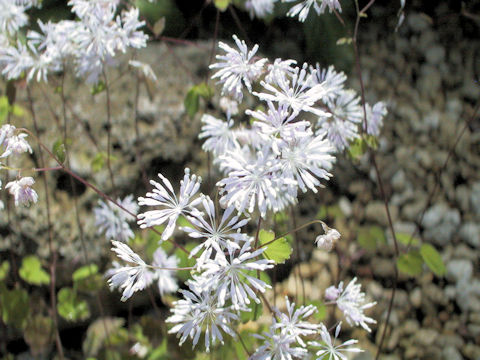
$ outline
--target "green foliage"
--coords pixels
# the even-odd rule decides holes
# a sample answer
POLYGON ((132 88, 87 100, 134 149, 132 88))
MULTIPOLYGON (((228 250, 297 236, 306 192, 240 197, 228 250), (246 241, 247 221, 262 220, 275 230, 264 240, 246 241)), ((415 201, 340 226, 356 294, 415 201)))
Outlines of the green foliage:
POLYGON ((40 259, 34 255, 31 255, 23 258, 21 267, 19 271, 19 274, 22 279, 28 283, 33 285, 37 285, 48 284, 50 281, 50 276, 46 271, 42 269, 40 259))
POLYGON ((167 344, 167 340, 168 339, 164 338, 161 343, 158 347, 154 348, 147 358, 147 360, 166 360, 170 359, 170 357, 168 353, 167 344))
POLYGON ((0 125, 2 125, 6 120, 8 116, 8 114, 11 114, 17 117, 23 117, 25 114, 25 109, 22 107, 16 104, 10 105, 7 96, 0 96, 0 125))
POLYGON ((8 98, 5 96, 1 96, 0 99, 0 125, 2 125, 5 121, 7 118, 9 110, 8 98))
MULTIPOLYGON (((288 259, 289 259, 293 250, 286 238, 282 237, 267 245, 266 249, 263 253, 264 257, 272 260, 277 264, 284 263, 288 259)), ((259 233, 259 241, 261 245, 267 244, 275 239, 275 233, 272 231, 268 231, 261 229, 259 233)))
POLYGON ((9 272, 10 266, 10 265, 8 261, 3 261, 0 266, 0 281, 4 280, 7 276, 9 272))
POLYGON ((78 281, 89 278, 90 277, 98 273, 98 266, 95 264, 89 264, 91 265, 86 265, 81 267, 75 271, 74 272, 72 276, 73 281, 78 281))
POLYGON ((53 320, 48 317, 40 315, 36 315, 28 319, 27 324, 25 328, 23 333, 25 342, 29 345, 31 352, 34 356, 46 352, 49 346, 53 341, 53 320))
MULTIPOLYGON (((106 163, 107 163, 108 155, 106 152, 100 152, 95 155, 95 156, 91 162, 91 170, 94 172, 98 172, 103 169, 106 163)), ((110 155, 110 161, 112 162, 116 160, 116 156, 110 155)))
POLYGON ((313 300, 315 301, 307 301, 307 304, 311 304, 317 307, 318 311, 317 312, 313 314, 313 318, 317 321, 320 322, 326 319, 327 315, 327 309, 325 305, 322 301, 318 300, 313 300))
POLYGON ((428 244, 423 244, 420 248, 420 254, 427 266, 431 269, 434 274, 438 276, 442 276, 445 274, 446 270, 444 263, 440 255, 437 251, 432 245, 428 244))
POLYGON ((423 261, 421 256, 419 252, 415 250, 411 250, 410 252, 400 255, 397 260, 397 266, 400 271, 408 275, 413 277, 418 276, 422 273, 422 269, 423 261))
POLYGON ((55 141, 52 148, 52 152, 59 161, 63 164, 65 160, 66 154, 65 144, 63 143, 62 139, 59 139, 55 141))
POLYGON ((29 296, 26 290, 22 289, 18 289, 8 290, 4 284, 0 284, 0 309, 3 322, 8 325, 10 324, 20 329, 24 327, 27 317, 29 313, 29 296))
MULTIPOLYGON (((179 261, 179 267, 193 267, 195 264, 195 258, 189 258, 188 255, 182 249, 178 248, 175 251, 175 255, 178 257, 179 261)), ((190 276, 190 275, 189 271, 178 271, 177 274, 178 278, 182 281, 186 281, 190 276)), ((198 244, 191 242, 185 245, 186 250, 190 251, 198 245, 198 244)))
POLYGON ((193 118, 198 111, 199 107, 199 103, 200 97, 204 98, 205 100, 209 100, 213 96, 214 92, 214 88, 207 86, 209 85, 205 83, 201 83, 194 86, 189 89, 186 96, 184 101, 184 105, 188 115, 193 118))
POLYGON ((65 287, 59 290, 57 295, 58 301, 57 308, 58 312, 61 316, 67 320, 71 321, 86 320, 90 315, 90 313, 87 302, 78 298, 76 291, 71 288, 65 287))
POLYGON ((223 12, 224 11, 227 9, 230 4, 231 0, 214 0, 214 4, 216 8, 223 12))
POLYGON ((371 226, 367 227, 361 227, 358 232, 358 238, 357 240, 360 246, 365 249, 371 251, 375 251, 379 245, 387 243, 386 242, 385 234, 383 229, 377 226, 371 226))
POLYGON ((413 245, 415 246, 419 244, 419 242, 418 238, 413 237, 412 238, 410 234, 402 233, 395 233, 395 238, 396 236, 397 241, 407 246, 409 245, 413 245))
POLYGON ((86 337, 82 345, 84 356, 89 357, 96 357, 104 344, 109 335, 115 332, 119 329, 124 325, 124 319, 120 318, 106 317, 102 317, 91 323, 87 330, 86 337))
POLYGON ((91 92, 92 95, 96 95, 106 90, 106 84, 102 81, 100 81, 92 87, 91 92))

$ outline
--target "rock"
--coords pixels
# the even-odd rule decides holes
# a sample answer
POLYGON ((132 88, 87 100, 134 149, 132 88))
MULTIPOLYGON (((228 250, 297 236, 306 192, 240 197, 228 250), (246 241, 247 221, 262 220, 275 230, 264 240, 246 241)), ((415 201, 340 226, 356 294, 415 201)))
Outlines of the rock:
POLYGON ((456 283, 462 280, 468 281, 471 277, 473 272, 473 266, 471 261, 463 259, 455 259, 448 262, 446 268, 447 269, 446 274, 447 279, 456 283))
POLYGON ((476 182, 472 187, 470 199, 470 203, 473 210, 475 214, 480 215, 480 182, 476 182))
POLYGON ((432 345, 435 341, 438 335, 438 332, 433 329, 423 328, 421 329, 415 333, 414 338, 414 342, 420 345, 424 346, 428 346, 432 345))
POLYGON ((392 178, 391 183, 394 190, 398 192, 402 192, 404 190, 406 182, 406 179, 405 172, 401 169, 397 171, 392 178))
POLYGON ((426 16, 422 14, 418 13, 409 14, 407 18, 407 22, 412 31, 419 33, 425 32, 426 30, 430 28, 431 25, 426 16))
POLYGON ((430 64, 437 65, 445 60, 445 48, 440 45, 435 45, 430 47, 426 50, 425 55, 426 59, 430 64))
POLYGON ((422 297, 422 293, 421 289, 417 287, 410 293, 409 298, 411 303, 413 307, 418 308, 421 306, 422 297))
POLYGON ((352 205, 349 199, 344 196, 342 196, 339 201, 338 204, 342 212, 347 218, 351 216, 352 216, 353 210, 352 205))
POLYGON ((452 346, 448 346, 442 350, 442 360, 463 360, 463 358, 459 351, 456 348, 452 346))
POLYGON ((454 234, 458 231, 458 227, 460 224, 460 214, 458 209, 450 209, 445 203, 440 203, 432 206, 426 211, 422 224, 425 228, 424 235, 426 239, 430 240, 436 244, 442 246, 444 246, 450 242, 454 234))

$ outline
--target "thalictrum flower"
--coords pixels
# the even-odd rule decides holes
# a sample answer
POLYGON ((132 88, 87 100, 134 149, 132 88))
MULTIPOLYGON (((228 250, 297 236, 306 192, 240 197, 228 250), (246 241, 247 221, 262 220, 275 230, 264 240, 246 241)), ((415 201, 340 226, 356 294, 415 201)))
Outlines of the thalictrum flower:
POLYGON ((178 218, 181 214, 185 215, 195 206, 201 201, 202 198, 192 199, 198 191, 201 183, 201 178, 194 175, 190 175, 190 170, 186 167, 184 177, 180 184, 180 192, 178 198, 175 194, 174 190, 169 180, 159 173, 158 175, 164 185, 152 180, 150 182, 155 188, 144 197, 138 199, 139 205, 152 206, 160 206, 164 209, 148 211, 138 215, 138 223, 141 228, 145 228, 160 225, 167 222, 167 226, 162 234, 161 240, 166 240, 172 235, 178 218))
POLYGON ((309 342, 309 345, 322 349, 315 354, 318 356, 317 360, 346 360, 348 359, 346 355, 342 354, 342 352, 358 353, 364 351, 358 348, 349 347, 359 342, 357 340, 351 339, 339 345, 335 346, 335 341, 340 333, 341 327, 341 321, 337 326, 335 332, 335 337, 333 342, 327 328, 324 324, 320 324, 320 334, 322 338, 323 343, 315 342, 316 341, 309 342))
POLYGON ((18 180, 12 181, 6 184, 5 189, 8 189, 10 194, 14 196, 15 206, 19 206, 21 204, 28 205, 32 202, 36 203, 38 199, 38 196, 34 189, 30 188, 35 182, 32 177, 23 177, 18 180))
POLYGON ((301 347, 295 347, 296 341, 294 336, 276 329, 272 325, 269 330, 269 332, 263 332, 263 335, 254 334, 253 336, 263 341, 263 343, 248 360, 284 360, 303 359, 307 354, 307 350, 301 347))
POLYGON ((190 337, 194 348, 197 344, 203 330, 205 333, 205 347, 208 352, 210 348, 210 344, 214 344, 218 340, 223 344, 222 330, 234 338, 236 333, 230 328, 230 321, 238 319, 238 316, 227 307, 220 307, 215 297, 211 296, 210 291, 202 291, 196 286, 189 283, 190 291, 186 290, 179 290, 185 298, 174 302, 174 306, 172 310, 173 315, 165 321, 175 324, 169 331, 169 333, 176 333, 180 340, 180 346, 190 337))
MULTIPOLYGON (((105 232, 105 238, 126 242, 135 236, 128 223, 130 221, 135 220, 135 217, 126 212, 116 205, 109 202, 107 204, 99 199, 97 207, 93 209, 95 216, 95 225, 99 234, 105 232)), ((138 205, 133 199, 133 195, 129 195, 123 199, 117 198, 117 203, 127 210, 136 215, 138 210, 138 205)))
POLYGON ((264 65, 267 61, 267 59, 254 60, 254 56, 258 49, 258 45, 256 45, 249 51, 245 42, 238 39, 237 35, 233 35, 233 38, 239 50, 239 51, 222 42, 219 43, 219 47, 227 53, 224 55, 216 55, 218 62, 210 65, 210 69, 219 69, 212 77, 212 79, 219 78, 219 82, 223 84, 222 94, 229 94, 237 100, 242 100, 243 96, 242 89, 244 84, 250 93, 252 90, 252 81, 256 80, 262 73, 264 65))

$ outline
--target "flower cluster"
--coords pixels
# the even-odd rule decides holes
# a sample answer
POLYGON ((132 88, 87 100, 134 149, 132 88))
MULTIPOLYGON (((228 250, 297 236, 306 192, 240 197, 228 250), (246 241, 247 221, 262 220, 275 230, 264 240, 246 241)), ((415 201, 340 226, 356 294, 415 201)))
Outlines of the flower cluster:
POLYGON ((28 24, 28 18, 25 12, 29 7, 34 6, 33 2, 18 1, 14 4, 7 0, 0 0, 0 72, 8 79, 18 79, 23 73, 27 74, 27 80, 47 81, 48 73, 61 71, 68 60, 73 64, 77 76, 86 78, 87 83, 97 83, 106 66, 115 64, 115 57, 118 52, 125 53, 128 48, 141 48, 146 46, 147 36, 139 29, 144 25, 144 21, 139 21, 139 12, 137 8, 133 7, 116 16, 118 1, 114 0, 70 0, 68 4, 72 7, 72 12, 77 16, 78 20, 63 20, 57 23, 49 23, 38 22, 39 31, 28 30, 25 44, 18 39, 18 29, 28 24))

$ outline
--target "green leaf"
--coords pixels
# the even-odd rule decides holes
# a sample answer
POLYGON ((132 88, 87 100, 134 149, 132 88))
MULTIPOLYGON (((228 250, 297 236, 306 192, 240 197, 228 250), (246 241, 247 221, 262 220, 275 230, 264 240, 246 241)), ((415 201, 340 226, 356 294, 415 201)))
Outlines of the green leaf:
POLYGON ((83 352, 87 356, 93 357, 97 355, 102 346, 109 335, 115 332, 124 325, 125 320, 121 318, 103 317, 96 320, 90 324, 87 330, 86 337, 82 345, 83 352))
POLYGON ((405 254, 400 255, 397 260, 397 266, 400 271, 408 275, 413 277, 418 276, 422 273, 422 269, 423 261, 421 256, 419 252, 415 250, 413 250, 405 254))
POLYGON ((15 104, 13 104, 13 105, 9 107, 9 112, 15 116, 18 117, 23 117, 25 113, 25 109, 19 105, 15 104))
POLYGON ((214 0, 214 3, 217 9, 219 9, 221 11, 225 11, 228 7, 231 1, 232 0, 214 0))
POLYGON ((42 269, 40 260, 35 255, 31 255, 23 258, 21 267, 19 271, 19 274, 22 279, 28 283, 33 285, 37 285, 48 284, 50 281, 50 276, 46 271, 42 269))
POLYGON ((67 320, 71 321, 84 320, 90 316, 90 313, 87 302, 78 298, 76 292, 71 288, 65 287, 59 290, 57 297, 58 299, 57 310, 60 315, 67 320))
MULTIPOLYGON (((105 165, 107 161, 108 155, 108 154, 104 152, 100 152, 96 154, 94 158, 91 162, 91 168, 93 172, 99 172, 105 165)), ((110 155, 110 159, 112 163, 117 158, 114 156, 110 155)))
POLYGON ((72 278, 74 282, 89 278, 98 273, 98 266, 95 264, 89 264, 91 265, 86 265, 81 267, 75 271, 72 275, 72 278))
POLYGON ((2 284, 0 284, 0 309, 3 322, 8 325, 10 324, 14 326, 19 329, 23 328, 26 320, 29 313, 29 296, 26 290, 22 289, 17 289, 9 290, 2 284))
POLYGON ((365 153, 368 147, 367 146, 366 142, 361 138, 356 138, 350 145, 348 152, 349 155, 352 159, 357 160, 365 153))
POLYGON ((9 107, 8 98, 5 96, 1 96, 0 99, 0 125, 4 123, 4 122, 7 118, 9 111, 9 107))
POLYGON ((192 117, 196 114, 199 108, 199 101, 200 97, 205 98, 203 99, 208 100, 213 96, 214 92, 213 88, 209 87, 206 83, 203 82, 192 87, 189 90, 184 101, 184 105, 186 109, 189 116, 192 117))
POLYGON ((358 232, 358 242, 361 247, 367 250, 371 251, 375 251, 378 246, 379 245, 386 242, 385 235, 383 229, 377 226, 372 226, 368 227, 361 227, 358 232))
MULTIPOLYGON (((265 258, 273 260, 275 264, 284 263, 288 259, 289 259, 293 250, 286 238, 283 237, 278 239, 266 246, 267 249, 263 252, 265 258)), ((272 241, 275 237, 275 233, 272 231, 267 231, 261 228, 259 235, 259 240, 261 245, 266 244, 272 241)))
POLYGON ((168 354, 167 343, 167 339, 168 338, 164 337, 161 344, 152 351, 148 357, 147 360, 166 360, 170 359, 170 354, 168 354))
POLYGON ((29 318, 26 325, 25 329, 23 333, 25 342, 29 345, 32 354, 39 354, 44 353, 47 349, 53 342, 53 320, 48 317, 40 315, 36 315, 29 318))
POLYGON ((262 303, 258 304, 254 301, 250 301, 252 302, 248 305, 248 309, 250 309, 250 311, 242 311, 240 317, 240 319, 242 323, 246 323, 250 321, 255 321, 259 319, 263 312, 263 307, 262 303))
POLYGON ((432 271, 435 275, 440 276, 444 276, 446 269, 442 259, 440 255, 437 251, 432 245, 428 244, 423 244, 420 249, 420 253, 423 259, 427 265, 432 271))
POLYGON ((52 151, 56 158, 63 164, 65 160, 66 155, 66 151, 65 146, 60 138, 58 141, 57 139, 53 145, 52 150, 52 151))
POLYGON ((3 261, 1 265, 0 266, 0 281, 5 279, 7 276, 9 272, 10 266, 8 261, 3 261))
POLYGON ((319 322, 320 322, 326 319, 327 314, 327 310, 325 305, 322 301, 318 300, 313 300, 315 301, 310 301, 309 303, 315 306, 318 310, 317 312, 313 314, 314 319, 319 322))
POLYGON ((415 246, 420 244, 418 238, 413 237, 412 239, 411 236, 412 235, 405 233, 395 233, 395 238, 396 236, 397 241, 407 246, 410 244, 415 246), (411 239, 411 243, 410 241, 411 239))
POLYGON ((98 94, 102 92, 106 89, 106 86, 104 82, 100 81, 99 83, 93 86, 91 90, 91 94, 94 95, 98 94))
POLYGON ((187 93, 187 94, 184 101, 184 105, 188 115, 191 117, 195 117, 193 116, 197 113, 199 106, 199 94, 195 91, 195 87, 192 87, 187 93))

